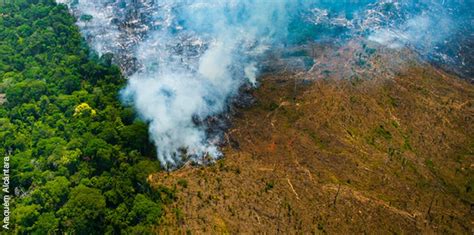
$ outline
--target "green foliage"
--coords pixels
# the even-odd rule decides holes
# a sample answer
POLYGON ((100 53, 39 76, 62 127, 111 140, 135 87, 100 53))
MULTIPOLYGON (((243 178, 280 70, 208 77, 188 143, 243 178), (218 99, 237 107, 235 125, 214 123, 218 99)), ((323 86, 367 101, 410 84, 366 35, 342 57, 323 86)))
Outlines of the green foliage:
POLYGON ((392 139, 392 135, 388 130, 387 131, 383 125, 381 125, 375 128, 375 134, 378 136, 383 138, 387 140, 391 140, 392 139))
POLYGON ((90 15, 81 15, 80 20, 83 21, 89 21, 93 19, 94 18, 90 15))
POLYGON ((177 182, 177 184, 184 188, 187 188, 188 187, 188 183, 187 180, 183 179, 179 179, 177 182))
POLYGON ((265 188, 265 192, 267 192, 272 189, 273 189, 275 184, 274 181, 270 181, 272 182, 267 182, 265 188))
POLYGON ((66 204, 57 213, 62 216, 65 223, 66 231, 68 232, 82 234, 90 234, 100 229, 101 223, 96 223, 101 221, 105 214, 106 206, 105 198, 98 189, 89 188, 82 185, 80 185, 72 190, 70 198, 66 204), (95 223, 91 224, 90 221, 98 221, 95 223))
POLYGON ((12 218, 15 224, 20 226, 20 227, 19 231, 23 232, 27 232, 30 231, 30 228, 35 222, 39 217, 40 214, 39 211, 40 206, 38 205, 32 204, 34 205, 21 205, 17 206, 12 214, 12 218))
POLYGON ((138 194, 135 198, 132 209, 131 210, 129 214, 130 219, 136 223, 136 224, 140 223, 151 224, 157 223, 162 214, 162 209, 160 205, 154 202, 148 198, 141 194, 138 194))
POLYGON ((70 183, 66 177, 62 176, 54 177, 54 180, 47 182, 44 186, 37 189, 33 191, 31 197, 35 204, 42 205, 43 209, 54 211, 58 209, 65 203, 68 197, 70 183))
POLYGON ((38 234, 53 234, 58 232, 59 228, 59 223, 60 219, 56 218, 55 213, 51 212, 47 212, 49 213, 43 213, 38 219, 34 225, 32 230, 36 232, 38 234))
MULTIPOLYGON (((149 233, 152 225, 158 224, 163 213, 163 204, 173 202, 175 198, 174 191, 163 186, 153 191, 147 180, 149 174, 160 170, 154 148, 148 139, 147 125, 136 118, 132 109, 121 105, 117 98, 119 90, 124 86, 125 80, 116 66, 111 65, 112 55, 104 55, 100 58, 88 49, 75 24, 76 20, 69 14, 65 5, 58 5, 52 0, 30 0, 0 1, 0 93, 6 94, 6 102, 0 105, 0 154, 11 156, 11 190, 16 192, 11 201, 12 219, 11 228, 14 234, 100 234, 109 233, 118 234, 123 231, 140 234, 149 233)), ((87 21, 92 19, 85 14, 80 20, 87 21)))

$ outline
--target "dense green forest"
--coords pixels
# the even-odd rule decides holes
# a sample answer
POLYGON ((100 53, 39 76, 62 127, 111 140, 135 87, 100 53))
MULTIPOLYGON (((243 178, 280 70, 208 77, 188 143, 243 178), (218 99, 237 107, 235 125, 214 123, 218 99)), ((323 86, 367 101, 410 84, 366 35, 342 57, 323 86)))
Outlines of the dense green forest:
POLYGON ((99 56, 89 49, 76 26, 74 17, 69 14, 66 6, 57 4, 52 0, 21 0, 12 2, 0 0, 0 94, 7 97, 0 100, 0 155, 10 157, 10 232, 18 234, 49 234, 68 233, 79 234, 130 233, 145 234, 160 223, 163 213, 163 205, 174 200, 174 190, 165 188, 152 189, 147 182, 147 175, 160 169, 159 163, 155 159, 155 148, 149 143, 146 124, 138 120, 132 108, 122 106, 119 100, 119 92, 126 82, 117 67, 111 64, 111 55, 99 56))

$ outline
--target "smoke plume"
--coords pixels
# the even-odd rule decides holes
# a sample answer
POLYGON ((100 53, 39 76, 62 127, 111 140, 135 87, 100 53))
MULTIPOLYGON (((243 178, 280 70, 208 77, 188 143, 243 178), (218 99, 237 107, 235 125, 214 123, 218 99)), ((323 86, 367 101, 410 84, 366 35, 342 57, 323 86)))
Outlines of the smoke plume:
POLYGON ((150 135, 157 148, 158 158, 164 166, 174 168, 185 161, 202 162, 218 158, 222 155, 216 145, 220 140, 220 135, 209 135, 207 120, 228 110, 230 101, 243 85, 257 86, 261 62, 272 48, 317 41, 325 37, 340 42, 355 37, 366 38, 392 48, 414 45, 414 49, 421 48, 423 53, 430 55, 439 48, 439 43, 446 39, 452 31, 449 7, 456 9, 456 4, 443 1, 418 1, 355 1, 281 0, 277 1, 243 0, 224 0, 220 1, 200 0, 95 0, 82 0, 66 1, 59 2, 67 3, 79 19, 78 23, 86 39, 99 54, 111 52, 115 54, 115 60, 129 76, 128 84, 121 93, 123 102, 134 106, 142 119, 148 123, 150 135), (442 26, 444 30, 434 36, 433 28, 442 26), (441 8, 442 14, 433 14, 441 8))

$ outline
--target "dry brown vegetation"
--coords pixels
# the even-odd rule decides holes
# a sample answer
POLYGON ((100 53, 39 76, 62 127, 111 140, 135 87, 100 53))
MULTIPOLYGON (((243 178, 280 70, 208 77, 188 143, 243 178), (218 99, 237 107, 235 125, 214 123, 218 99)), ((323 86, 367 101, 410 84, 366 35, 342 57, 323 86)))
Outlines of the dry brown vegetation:
POLYGON ((309 73, 268 75, 263 77, 261 87, 254 92, 259 103, 249 109, 239 110, 227 135, 228 145, 224 147, 225 158, 208 167, 185 167, 177 171, 150 175, 149 180, 155 187, 164 185, 176 188, 178 198, 175 204, 166 209, 167 214, 158 231, 204 233, 290 233, 336 233, 340 234, 363 233, 472 233, 474 218, 474 121, 474 86, 431 66, 417 61, 415 56, 407 51, 374 51, 366 46, 350 45, 336 50, 317 48, 317 64, 309 73))

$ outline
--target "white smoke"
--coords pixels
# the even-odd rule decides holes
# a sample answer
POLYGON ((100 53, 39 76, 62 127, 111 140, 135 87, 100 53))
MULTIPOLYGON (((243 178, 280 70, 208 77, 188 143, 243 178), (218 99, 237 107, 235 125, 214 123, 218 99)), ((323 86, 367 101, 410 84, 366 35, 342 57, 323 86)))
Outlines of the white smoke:
POLYGON ((420 15, 408 20, 408 21, 404 24, 396 28, 382 28, 374 31, 368 38, 370 40, 389 47, 393 49, 403 47, 407 45, 411 45, 420 47, 421 46, 426 50, 430 50, 448 35, 452 30, 449 21, 445 18, 435 20, 431 17, 426 15, 420 15))
POLYGON ((120 0, 116 1, 102 0, 58 0, 58 2, 68 4, 79 19, 78 23, 85 37, 99 54, 111 52, 123 57, 136 59, 140 66, 129 78, 128 85, 122 92, 122 97, 125 102, 133 104, 142 119, 148 122, 150 135, 157 148, 158 157, 162 165, 173 168, 187 159, 199 163, 206 159, 215 159, 222 156, 216 145, 219 140, 208 137, 206 119, 223 112, 228 108, 229 100, 237 94, 239 88, 246 83, 256 86, 258 73, 258 59, 275 43, 286 36, 288 23, 287 12, 298 2, 283 1, 227 0, 220 1, 192 0, 120 0))
POLYGON ((136 52, 145 68, 130 77, 128 85, 123 92, 124 98, 132 101, 142 118, 150 124, 150 133, 153 141, 157 147, 158 158, 165 165, 173 167, 181 163, 185 156, 196 162, 202 162, 203 157, 215 159, 221 156, 215 142, 206 135, 206 125, 200 124, 208 117, 223 112, 227 107, 229 98, 235 95, 243 84, 247 82, 255 85, 258 70, 256 60, 275 39, 285 34, 287 25, 286 12, 288 5, 285 1, 274 2, 264 1, 195 1, 183 3, 172 1, 173 11, 179 11, 180 20, 186 20, 180 24, 172 23, 173 29, 158 30, 152 33, 148 39, 138 45, 136 52), (195 53, 194 57, 189 55, 195 53))
POLYGON ((368 17, 369 23, 367 23, 371 32, 368 37, 369 40, 383 45, 393 49, 401 48, 407 46, 414 48, 421 54, 428 54, 433 51, 441 43, 455 31, 456 24, 449 12, 450 8, 446 6, 445 1, 422 1, 418 2, 408 1, 397 1, 388 0, 378 3, 378 7, 382 9, 370 10, 375 17, 368 17), (382 11, 383 8, 392 9, 385 12, 382 11), (380 23, 374 25, 373 21, 379 21, 380 23))
MULTIPOLYGON (((108 52, 112 52, 115 46, 112 42, 119 42, 120 33, 116 25, 111 24, 111 20, 115 15, 114 8, 106 5, 106 1, 102 0, 96 1, 79 1, 75 7, 80 8, 81 12, 86 13, 79 17, 78 25, 83 29, 83 32, 86 32, 85 36, 91 43, 96 52, 100 54, 108 52)), ((60 2, 64 3, 68 2, 68 0, 61 0, 60 2)))
MULTIPOLYGON (((449 32, 449 23, 443 15, 433 16, 437 9, 417 12, 419 4, 411 1, 373 0, 345 4, 341 1, 298 0, 131 0, 57 0, 69 5, 80 20, 78 24, 87 39, 99 54, 110 52, 121 55, 122 68, 129 69, 128 59, 136 59, 138 67, 126 71, 131 72, 127 86, 122 92, 123 101, 134 105, 142 119, 149 123, 150 136, 157 148, 158 157, 162 165, 173 168, 186 161, 203 162, 221 157, 217 144, 220 138, 208 134, 207 118, 226 112, 231 98, 236 96, 239 88, 246 84, 257 85, 259 63, 267 51, 277 44, 286 44, 290 37, 295 41, 310 40, 312 36, 324 33, 323 29, 327 28, 330 36, 343 27, 348 35, 368 35, 370 40, 395 48, 410 44, 430 50, 449 32), (300 24, 319 25, 321 31, 305 34, 306 30, 314 29, 300 24)), ((444 7, 444 2, 436 6, 444 7)))

